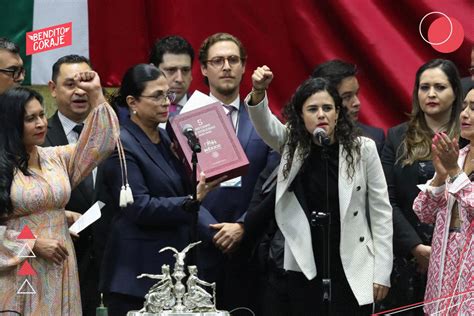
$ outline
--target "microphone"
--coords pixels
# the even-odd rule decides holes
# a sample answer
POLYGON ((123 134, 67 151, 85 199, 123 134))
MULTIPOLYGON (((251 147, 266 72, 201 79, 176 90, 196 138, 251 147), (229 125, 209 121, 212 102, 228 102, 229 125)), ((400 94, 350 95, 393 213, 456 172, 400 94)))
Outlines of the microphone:
POLYGON ((199 140, 196 136, 194 132, 193 126, 189 124, 185 124, 182 128, 182 132, 185 137, 187 138, 189 147, 190 147, 193 152, 197 153, 201 152, 201 146, 199 140))
POLYGON ((313 137, 315 141, 323 146, 326 146, 330 144, 330 140, 326 132, 323 128, 319 127, 317 127, 313 132, 313 137))

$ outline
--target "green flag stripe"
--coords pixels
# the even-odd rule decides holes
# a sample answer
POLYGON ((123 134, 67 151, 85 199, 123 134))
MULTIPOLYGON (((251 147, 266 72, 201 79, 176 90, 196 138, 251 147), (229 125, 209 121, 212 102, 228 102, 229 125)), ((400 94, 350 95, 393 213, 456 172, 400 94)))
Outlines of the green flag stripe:
POLYGON ((26 33, 32 30, 33 20, 33 0, 0 0, 2 11, 0 21, 0 37, 5 37, 16 43, 20 48, 20 53, 26 69, 26 77, 23 84, 30 85, 31 79, 31 56, 26 56, 26 39, 25 41, 26 33))

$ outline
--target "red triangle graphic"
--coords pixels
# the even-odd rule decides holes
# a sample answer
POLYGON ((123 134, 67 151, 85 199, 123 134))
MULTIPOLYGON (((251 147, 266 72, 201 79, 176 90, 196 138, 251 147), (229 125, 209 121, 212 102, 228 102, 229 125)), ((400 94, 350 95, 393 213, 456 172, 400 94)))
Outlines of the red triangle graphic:
POLYGON ((20 233, 17 237, 17 239, 36 239, 32 232, 28 226, 29 225, 25 225, 21 232, 20 233))
POLYGON ((22 276, 29 275, 36 275, 36 272, 31 266, 28 262, 28 261, 25 260, 21 268, 20 269, 17 274, 22 276))

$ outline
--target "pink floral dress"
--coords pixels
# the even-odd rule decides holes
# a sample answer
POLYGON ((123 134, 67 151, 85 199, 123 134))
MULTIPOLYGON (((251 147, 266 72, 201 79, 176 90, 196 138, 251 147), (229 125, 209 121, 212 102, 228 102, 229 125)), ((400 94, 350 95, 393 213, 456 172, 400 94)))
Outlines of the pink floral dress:
POLYGON ((21 172, 15 173, 11 189, 11 197, 14 209, 13 215, 0 228, 0 310, 13 310, 25 315, 69 315, 73 316, 82 315, 78 274, 74 249, 68 229, 64 208, 70 197, 71 190, 103 160, 113 151, 119 134, 118 121, 113 109, 105 102, 94 109, 87 120, 78 142, 72 145, 42 148, 38 147, 41 170, 31 170, 32 176, 26 176, 21 172), (69 256, 60 266, 39 257, 31 258, 18 257, 26 243, 33 250, 35 240, 16 239, 20 232, 27 225, 36 237, 55 239, 59 241, 67 248, 69 256), (17 273, 27 259, 37 275, 22 276, 17 273), (17 292, 32 292, 36 294, 20 294, 17 292), (31 288, 24 283, 27 278, 31 288))
MULTIPOLYGON (((444 315, 474 315, 474 244, 473 240, 474 222, 474 184, 464 172, 452 182, 440 187, 430 187, 431 180, 424 186, 415 201, 413 207, 415 212, 422 222, 429 223, 435 223, 435 229, 432 242, 432 251, 429 264, 427 285, 425 295, 425 306, 424 311, 429 314, 444 315), (457 203, 461 225, 459 231, 450 231, 452 208, 457 203)), ((461 149, 458 161, 459 165, 463 167, 469 148, 461 149)))

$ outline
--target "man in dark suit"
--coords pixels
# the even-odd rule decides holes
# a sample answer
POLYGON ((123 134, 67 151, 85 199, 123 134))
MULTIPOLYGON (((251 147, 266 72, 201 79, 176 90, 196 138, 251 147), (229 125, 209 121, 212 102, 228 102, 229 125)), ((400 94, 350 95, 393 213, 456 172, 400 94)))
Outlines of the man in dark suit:
POLYGON ((341 60, 335 59, 319 65, 313 70, 312 77, 322 77, 330 81, 331 84, 337 88, 338 92, 342 99, 343 106, 347 108, 349 114, 361 131, 363 136, 369 137, 376 142, 378 153, 380 155, 385 139, 385 135, 383 129, 363 124, 358 121, 361 104, 358 97, 359 89, 359 84, 356 77, 357 71, 357 67, 354 65, 341 60))
POLYGON ((25 70, 23 67, 23 62, 20 56, 19 48, 17 45, 6 38, 0 38, 0 94, 4 93, 8 89, 21 84, 25 77, 25 70))
POLYGON ((243 219, 248 207, 257 178, 268 162, 278 158, 257 134, 250 120, 244 104, 240 99, 239 94, 240 83, 245 70, 246 52, 241 42, 235 37, 226 33, 217 33, 205 39, 200 48, 199 59, 202 73, 210 89, 210 97, 221 103, 229 111, 228 115, 250 163, 248 173, 244 176, 229 180, 221 184, 220 188, 216 189, 208 194, 202 203, 211 213, 219 223, 210 226, 216 231, 212 245, 203 246, 200 251, 201 260, 200 270, 206 280, 211 281, 217 281, 218 304, 219 308, 231 309, 240 306, 250 306, 251 286, 252 276, 248 266, 232 257, 232 253, 240 243, 244 232, 243 225, 243 219))
POLYGON ((155 42, 155 43, 150 54, 150 62, 160 69, 166 76, 170 90, 176 94, 176 98, 170 106, 169 111, 171 117, 179 113, 182 108, 186 103, 188 99, 188 91, 192 78, 192 68, 194 57, 194 51, 189 42, 180 36, 173 35, 162 38, 155 42))
MULTIPOLYGON (((48 120, 48 130, 44 146, 55 146, 76 143, 82 130, 83 123, 91 109, 86 92, 77 87, 73 79, 74 74, 92 69, 89 60, 83 56, 73 55, 67 55, 58 59, 52 68, 52 78, 48 84, 52 95, 55 99, 58 109, 54 115, 48 120)), ((79 237, 74 243, 78 265, 83 313, 85 315, 95 315, 95 308, 99 305, 98 280, 99 265, 93 236, 95 228, 94 225, 81 232, 79 237)), ((98 183, 99 173, 96 169, 72 191, 70 199, 65 209, 83 214, 96 200, 95 187, 94 183, 98 183)))
MULTIPOLYGON (((160 39, 155 42, 150 53, 149 62, 161 70, 166 76, 170 90, 176 94, 176 99, 169 105, 169 120, 178 114, 186 103, 190 95, 188 90, 192 81, 192 67, 195 53, 191 45, 187 40, 180 36, 172 35, 160 39)), ((119 107, 119 117, 121 122, 127 121, 129 116, 129 112, 127 108, 119 107)), ((163 123, 158 126, 165 129, 167 123, 163 123)))

